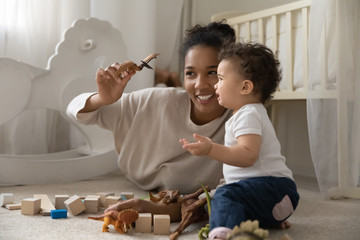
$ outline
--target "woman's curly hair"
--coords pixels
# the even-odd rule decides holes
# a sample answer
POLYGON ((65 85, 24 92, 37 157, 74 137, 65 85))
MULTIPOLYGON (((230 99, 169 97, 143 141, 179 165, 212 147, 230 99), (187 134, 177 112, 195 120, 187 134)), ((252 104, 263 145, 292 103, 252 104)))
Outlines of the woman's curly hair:
POLYGON ((219 22, 212 22, 207 25, 203 26, 198 24, 193 27, 193 28, 186 30, 186 36, 182 45, 181 54, 182 58, 185 57, 189 49, 193 47, 198 45, 202 45, 215 48, 220 51, 221 47, 231 43, 235 43, 235 30, 223 20, 219 22))
POLYGON ((229 60, 236 64, 237 64, 239 73, 247 79, 252 81, 254 85, 254 94, 260 93, 260 100, 264 104, 273 98, 273 95, 277 89, 282 76, 281 77, 280 63, 272 51, 272 50, 261 44, 257 43, 236 43, 224 46, 221 50, 219 56, 220 61, 224 59, 229 60))

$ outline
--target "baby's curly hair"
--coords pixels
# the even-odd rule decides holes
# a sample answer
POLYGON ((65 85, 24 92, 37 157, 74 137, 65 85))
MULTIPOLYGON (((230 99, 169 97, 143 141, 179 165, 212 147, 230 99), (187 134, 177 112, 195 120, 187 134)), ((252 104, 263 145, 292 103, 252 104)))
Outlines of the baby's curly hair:
POLYGON ((280 63, 274 54, 272 50, 261 44, 257 43, 237 43, 224 46, 221 50, 219 56, 219 61, 225 59, 232 61, 239 66, 238 69, 239 73, 254 83, 254 94, 260 93, 260 101, 264 104, 273 98, 273 95, 277 88, 281 79, 280 63))

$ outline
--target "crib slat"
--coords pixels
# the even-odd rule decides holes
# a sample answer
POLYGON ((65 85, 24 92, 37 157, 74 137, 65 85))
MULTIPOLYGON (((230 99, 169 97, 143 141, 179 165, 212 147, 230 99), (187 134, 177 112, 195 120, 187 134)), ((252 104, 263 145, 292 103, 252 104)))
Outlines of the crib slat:
POLYGON ((235 31, 236 41, 237 42, 239 42, 241 40, 240 31, 240 25, 238 24, 236 24, 232 26, 235 31))
POLYGON ((294 63, 293 58, 292 39, 292 15, 290 11, 286 12, 286 50, 287 58, 286 56, 287 62, 285 63, 289 65, 287 65, 287 70, 286 74, 285 79, 289 87, 288 87, 290 91, 293 91, 294 89, 293 78, 293 67, 294 63))
POLYGON ((311 0, 303 0, 301 1, 297 1, 272 8, 271 8, 248 14, 244 14, 236 17, 229 18, 227 19, 227 23, 231 25, 237 23, 242 23, 244 22, 256 20, 260 18, 270 17, 271 16, 281 14, 286 12, 296 10, 305 7, 310 6, 311 2, 311 0))
POLYGON ((271 22, 272 26, 271 28, 272 44, 272 49, 274 53, 275 51, 275 54, 278 50, 278 35, 277 31, 278 33, 277 26, 277 16, 275 15, 274 14, 271 18, 271 22))
POLYGON ((245 29, 244 38, 245 42, 247 42, 251 40, 251 34, 250 25, 250 21, 248 21, 244 23, 245 29))
POLYGON ((263 18, 259 18, 261 19, 258 19, 258 42, 262 44, 264 44, 264 29, 263 18))
POLYGON ((304 91, 307 91, 308 89, 308 44, 308 9, 309 8, 305 7, 303 8, 302 9, 302 34, 303 38, 302 41, 303 59, 302 58, 303 64, 302 63, 303 68, 303 87, 304 91))

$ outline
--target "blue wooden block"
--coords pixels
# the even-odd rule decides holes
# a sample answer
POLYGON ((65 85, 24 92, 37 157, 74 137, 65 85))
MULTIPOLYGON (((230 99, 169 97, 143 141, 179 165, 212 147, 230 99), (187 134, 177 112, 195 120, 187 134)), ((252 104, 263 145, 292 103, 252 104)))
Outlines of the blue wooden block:
POLYGON ((51 210, 50 214, 52 219, 65 218, 67 218, 67 210, 65 209, 60 209, 56 210, 51 210))
POLYGON ((122 201, 126 201, 127 199, 122 193, 121 196, 122 201))

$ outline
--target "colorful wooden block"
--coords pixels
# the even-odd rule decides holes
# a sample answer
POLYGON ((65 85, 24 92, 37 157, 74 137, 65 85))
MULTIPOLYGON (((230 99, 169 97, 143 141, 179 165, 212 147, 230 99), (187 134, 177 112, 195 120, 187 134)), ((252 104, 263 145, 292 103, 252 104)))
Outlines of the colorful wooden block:
POLYGON ((79 196, 75 195, 73 196, 64 202, 66 208, 71 215, 75 216, 85 211, 85 206, 82 200, 79 196))
POLYGON ((94 195, 90 195, 86 197, 84 201, 85 209, 85 213, 90 214, 97 214, 99 212, 99 208, 100 196, 94 195))
POLYGON ((161 235, 168 235, 170 232, 170 217, 169 215, 159 214, 153 216, 154 226, 154 234, 161 235))
POLYGON ((41 200, 41 214, 45 216, 50 216, 50 212, 51 210, 55 210, 55 208, 53 204, 49 198, 48 195, 44 194, 34 194, 34 198, 40 198, 41 200))
POLYGON ((67 210, 65 209, 59 209, 55 210, 51 210, 50 212, 50 215, 52 219, 67 218, 67 210))
POLYGON ((21 203, 15 203, 9 204, 11 203, 7 204, 6 203, 5 207, 10 210, 17 210, 21 209, 21 203))
POLYGON ((152 214, 150 213, 139 213, 139 216, 135 223, 135 229, 137 232, 144 233, 151 233, 152 231, 152 214))
POLYGON ((6 205, 6 204, 10 204, 14 203, 14 198, 13 193, 2 193, 0 196, 0 207, 2 207, 6 205))
POLYGON ((126 200, 134 198, 134 193, 132 192, 121 192, 120 196, 122 196, 126 198, 126 200))
POLYGON ((69 199, 69 196, 67 195, 55 195, 55 209, 66 209, 64 202, 69 199))
POLYGON ((120 201, 121 201, 121 197, 119 196, 108 196, 105 198, 105 202, 104 206, 105 208, 109 207, 109 206, 114 204, 120 201))
POLYGON ((100 207, 104 207, 105 205, 105 198, 108 196, 114 196, 115 194, 113 192, 109 193, 101 192, 96 194, 100 196, 100 207))
POLYGON ((21 201, 21 214, 26 215, 32 215, 39 214, 41 209, 41 199, 39 198, 26 198, 21 201))

